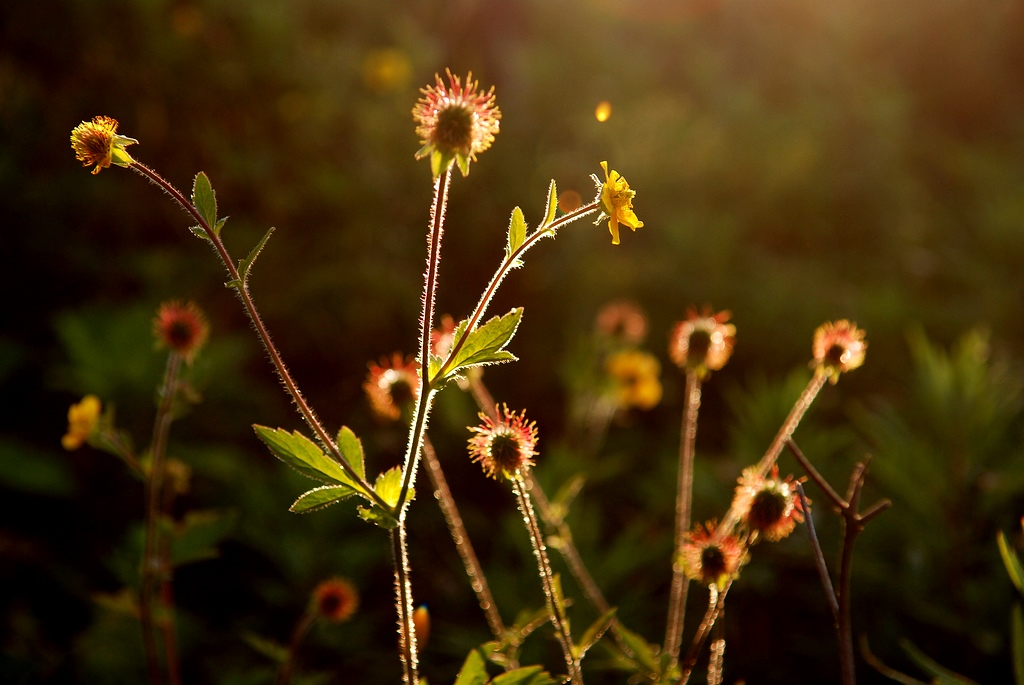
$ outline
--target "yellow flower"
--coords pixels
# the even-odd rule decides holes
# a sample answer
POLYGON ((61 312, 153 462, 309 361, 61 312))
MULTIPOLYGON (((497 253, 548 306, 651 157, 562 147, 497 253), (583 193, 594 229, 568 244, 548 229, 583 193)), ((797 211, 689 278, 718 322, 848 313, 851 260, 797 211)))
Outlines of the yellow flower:
POLYGON ((601 165, 605 173, 606 179, 600 186, 599 200, 603 214, 607 217, 613 245, 619 244, 619 223, 623 224, 634 231, 644 225, 635 214, 632 207, 632 200, 635 195, 635 191, 631 190, 626 180, 615 170, 609 171, 607 162, 602 160, 601 165))
POLYGON ((127 145, 138 143, 135 139, 117 134, 118 123, 115 119, 105 116, 97 116, 90 122, 82 122, 72 130, 70 139, 77 158, 86 167, 95 164, 92 174, 98 174, 101 169, 109 167, 111 163, 125 168, 136 162, 124 149, 127 145))
POLYGON ((101 404, 100 400, 94 395, 87 395, 78 403, 71 406, 68 411, 68 432, 62 439, 62 446, 69 451, 80 448, 98 427, 101 404))
POLYGON ((618 404, 623 409, 634 407, 644 410, 653 409, 659 402, 662 395, 662 388, 659 378, 660 362, 650 353, 634 349, 627 349, 610 355, 606 362, 606 370, 614 381, 618 404))

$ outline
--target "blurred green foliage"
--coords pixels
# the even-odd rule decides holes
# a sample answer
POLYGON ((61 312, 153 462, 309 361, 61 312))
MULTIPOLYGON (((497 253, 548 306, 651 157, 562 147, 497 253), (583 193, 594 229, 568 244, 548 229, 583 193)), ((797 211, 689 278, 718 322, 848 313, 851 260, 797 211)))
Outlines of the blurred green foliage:
MULTIPOLYGON (((582 554, 626 625, 657 642, 664 622, 682 383, 663 354, 668 332, 690 303, 732 309, 739 342, 734 358, 706 387, 698 441, 696 516, 709 518, 725 511, 738 471, 761 455, 805 380, 811 333, 823 320, 848 316, 869 331, 867 364, 824 392, 795 438, 838 489, 856 461, 871 453, 872 494, 895 503, 857 542, 854 627, 890 665, 909 664, 897 641, 903 636, 946 667, 988 683, 1011 678, 1007 608, 1014 595, 993 545, 996 530, 1016 530, 1022 507, 1021 401, 1024 281, 1024 6, 1015 2, 841 0, 429 1, 402 5, 341 0, 54 0, 5 4, 0 11, 0 201, 3 210, 0 457, 0 682, 139 683, 142 648, 133 622, 96 604, 94 594, 116 592, 135 561, 132 533, 142 515, 142 488, 113 459, 87 450, 65 455, 59 447, 67 406, 89 391, 117 404, 119 422, 143 443, 148 435, 162 359, 153 351, 149 320, 165 298, 196 299, 213 321, 211 343, 194 370, 205 401, 174 427, 170 452, 195 470, 186 509, 234 510, 238 519, 218 558, 183 567, 175 582, 187 682, 269 683, 270 662, 244 640, 248 634, 284 642, 316 582, 339 573, 359 585, 363 608, 352 622, 315 629, 299 662, 304 672, 337 674, 333 683, 398 681, 387 541, 343 507, 300 518, 285 511, 307 484, 261 448, 251 423, 299 428, 215 260, 159 191, 119 168, 92 177, 74 161, 67 135, 79 121, 106 113, 141 143, 131 151, 182 189, 203 169, 216 187, 229 248, 242 257, 271 225, 277 228, 249 281, 258 304, 304 391, 328 426, 352 426, 378 472, 400 462, 403 432, 374 422, 360 392, 367 362, 415 345, 430 184, 409 116, 419 88, 447 66, 496 86, 503 131, 467 179, 454 183, 438 304, 458 318, 471 307, 502 253, 509 209, 521 204, 531 225, 540 219, 549 178, 587 198, 604 158, 629 179, 645 227, 612 249, 605 227, 576 226, 532 254, 504 286, 493 311, 526 308, 512 351, 523 361, 486 374, 497 400, 528 409, 542 430, 538 475, 551 491, 578 471, 588 477, 569 519, 582 554), (567 375, 604 301, 633 297, 649 313, 649 347, 664 361, 662 405, 613 425, 596 456, 573 448, 567 375), (592 115, 602 99, 613 104, 608 122, 592 115)), ((728 600, 726 682, 835 682, 836 662, 829 617, 800 533, 781 545, 759 549, 728 600)), ((542 603, 512 500, 463 456, 472 402, 452 389, 440 397, 430 430, 507 620, 529 596, 542 603)), ((488 637, 438 510, 423 496, 412 509, 414 588, 435 621, 422 669, 432 682, 451 682, 469 649, 488 637)), ((837 539, 836 522, 823 510, 816 512, 826 554, 837 539)), ((536 639, 523 659, 551 660, 552 645, 536 639)), ((573 624, 588 625, 588 608, 578 600, 573 624)), ((881 680, 861 663, 862 682, 881 680)))

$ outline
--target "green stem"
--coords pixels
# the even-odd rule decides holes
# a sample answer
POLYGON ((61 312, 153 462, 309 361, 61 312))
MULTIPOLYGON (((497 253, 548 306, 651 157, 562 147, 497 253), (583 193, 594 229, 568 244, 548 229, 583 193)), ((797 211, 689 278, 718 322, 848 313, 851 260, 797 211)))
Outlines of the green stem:
POLYGON ((341 454, 337 446, 304 398, 277 350, 248 290, 247 282, 240 274, 221 239, 193 204, 177 189, 153 170, 138 162, 133 162, 130 168, 157 185, 175 200, 200 226, 227 270, 230 277, 229 283, 237 283, 236 291, 250 320, 266 350, 276 373, 296 406, 297 410, 318 439, 327 449, 330 455, 343 469, 350 478, 362 488, 364 494, 385 511, 391 509, 364 478, 351 467, 341 454))
POLYGON ((554 235, 561 226, 568 224, 596 211, 600 208, 600 202, 595 202, 554 220, 550 223, 540 227, 525 240, 523 244, 509 255, 498 268, 490 281, 460 337, 454 341, 447 358, 435 376, 442 379, 484 314, 500 284, 519 259, 541 238, 554 235))
POLYGON ((542 534, 537 521, 536 515, 532 507, 526 484, 518 473, 511 481, 533 548, 550 618, 563 651, 570 682, 574 685, 583 685, 579 659, 575 655, 568 622, 560 596, 555 587, 554 575, 551 568, 542 534))
MULTIPOLYGON (((182 359, 180 355, 172 351, 168 357, 163 380, 159 393, 160 400, 155 420, 150 452, 151 461, 148 476, 145 480, 145 530, 143 556, 141 569, 140 614, 148 672, 150 683, 155 685, 161 682, 161 678, 154 631, 153 610, 154 588, 159 574, 162 582, 168 572, 158 536, 158 524, 161 508, 167 439, 173 419, 173 405, 182 359)), ((168 663, 169 671, 173 667, 168 663)))
POLYGON ((695 371, 688 370, 686 376, 686 402, 681 432, 676 508, 675 544, 673 552, 672 567, 673 571, 670 594, 670 601, 664 648, 671 657, 673 662, 677 661, 681 646, 689 581, 685 574, 680 555, 691 523, 693 475, 698 414, 701 402, 701 382, 695 371))

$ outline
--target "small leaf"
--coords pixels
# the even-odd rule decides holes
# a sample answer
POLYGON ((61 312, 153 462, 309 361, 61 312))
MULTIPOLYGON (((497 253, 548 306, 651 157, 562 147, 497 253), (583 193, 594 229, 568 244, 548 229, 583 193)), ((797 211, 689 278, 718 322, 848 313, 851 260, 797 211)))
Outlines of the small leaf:
POLYGON ((235 512, 208 511, 193 511, 186 514, 182 522, 173 528, 170 549, 170 559, 172 566, 176 567, 192 562, 216 557, 219 553, 215 546, 229 534, 235 523, 236 517, 235 512))
POLYGON ((486 670, 486 658, 479 647, 469 652, 458 674, 454 685, 486 685, 488 678, 488 674, 486 670))
MULTIPOLYGON (((402 469, 398 465, 379 475, 374 484, 374 490, 382 500, 390 506, 395 507, 398 503, 401 492, 403 478, 402 469)), ((413 489, 410 489, 408 499, 414 499, 413 489)))
MULTIPOLYGON (((522 317, 523 309, 517 308, 500 317, 494 317, 468 334, 465 342, 450 365, 445 375, 446 379, 456 374, 463 368, 514 361, 516 357, 504 349, 514 335, 522 317)), ((461 333, 465 328, 463 321, 456 329, 454 339, 458 340, 461 333)))
POLYGON ((346 485, 358 489, 358 487, 344 471, 340 465, 326 456, 313 442, 297 431, 290 433, 283 429, 273 429, 259 425, 253 425, 257 435, 269 448, 275 456, 303 475, 327 484, 346 485))
POLYGON ((308 513, 326 508, 356 494, 355 490, 346 485, 324 485, 305 492, 292 504, 288 511, 295 513, 308 513))
MULTIPOLYGON (((508 242, 506 247, 505 258, 506 260, 510 259, 517 249, 525 242, 527 226, 522 210, 517 206, 513 210, 508 231, 508 242)), ((515 260, 519 263, 515 266, 521 265, 521 261, 515 260)))
POLYGON ((550 224, 555 217, 557 206, 557 192, 555 180, 553 178, 550 183, 546 204, 546 212, 544 220, 540 228, 542 229, 550 224))
POLYGON ((243 284, 247 282, 250 269, 271 235, 275 231, 275 227, 268 228, 268 230, 246 258, 240 260, 238 270, 240 274, 243 284))
POLYGON ((630 631, 620 624, 618 629, 618 633, 622 640, 624 645, 631 653, 626 655, 629 659, 650 672, 660 672, 660 667, 655 656, 658 649, 651 646, 639 635, 630 631))
POLYGON ((554 685, 558 682, 554 679, 539 665, 533 665, 516 669, 499 675, 490 681, 491 685, 554 685))
POLYGON ((997 535, 997 540, 1000 552, 1003 562, 1011 581, 1020 593, 1024 594, 1024 567, 1022 567, 1019 557, 1010 547, 1003 532, 999 531, 997 535))
POLYGON ((615 620, 616 608, 612 608, 587 628, 575 647, 576 653, 575 655, 577 659, 582 659, 586 653, 603 635, 611 626, 615 620))
POLYGON ((205 230, 199 225, 194 226, 190 227, 190 231, 195 235, 200 238, 207 241, 211 241, 211 239, 205 230))
POLYGON ((359 476, 365 479, 364 453, 361 442, 351 429, 344 426, 340 429, 337 439, 337 445, 342 455, 346 461, 359 476))
POLYGON ((217 225, 217 211, 215 193, 207 176, 204 172, 200 172, 195 176, 192 194, 192 202, 198 212, 203 217, 208 227, 212 229, 217 225))
POLYGON ((214 234, 218 236, 220 235, 222 229, 229 217, 226 216, 219 219, 213 229, 214 234))
POLYGON ((257 652, 277 663, 283 663, 287 658, 288 652, 287 648, 277 642, 250 632, 244 632, 241 636, 242 640, 257 652))

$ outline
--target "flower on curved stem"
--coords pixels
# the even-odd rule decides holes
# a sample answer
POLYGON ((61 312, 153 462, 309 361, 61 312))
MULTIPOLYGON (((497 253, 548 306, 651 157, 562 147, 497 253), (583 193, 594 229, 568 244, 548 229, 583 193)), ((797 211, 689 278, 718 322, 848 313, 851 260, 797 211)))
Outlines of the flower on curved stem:
POLYGON ((124 150, 128 145, 138 143, 135 139, 117 134, 118 121, 108 116, 96 116, 89 122, 83 122, 74 128, 70 138, 76 157, 85 167, 96 165, 91 174, 97 174, 104 168, 108 168, 112 163, 126 168, 136 161, 124 150))
POLYGON ((532 457, 536 456, 537 429, 535 423, 526 419, 524 410, 519 413, 510 410, 504 404, 501 411, 497 411, 494 419, 483 413, 479 415, 484 423, 468 429, 476 434, 469 439, 469 452, 474 462, 480 463, 486 474, 493 478, 513 479, 534 464, 532 457))
POLYGON ((619 225, 622 224, 634 231, 644 225, 633 212, 632 200, 636 193, 630 187, 626 180, 615 170, 609 170, 607 161, 602 161, 601 166, 605 173, 605 181, 601 182, 596 176, 592 176, 599 189, 599 194, 597 200, 600 204, 602 214, 597 223, 607 218, 613 246, 620 243, 619 232, 619 225))
POLYGON ((756 467, 745 468, 735 492, 733 508, 750 533, 752 543, 760 536, 771 542, 779 541, 789 535, 794 529, 797 523, 803 522, 805 514, 792 475, 780 480, 777 466, 773 466, 769 477, 765 478, 758 475, 756 467))
POLYGON ((317 616, 333 622, 343 622, 348 620, 355 612, 358 607, 358 594, 354 586, 346 579, 335 577, 322 582, 314 589, 312 597, 312 611, 317 616))
POLYGON ((94 395, 87 395, 78 403, 72 405, 68 411, 68 429, 61 442, 63 447, 69 451, 79 449, 98 428, 101 408, 101 401, 94 395))
POLYGON ((495 104, 494 87, 486 92, 477 90, 478 82, 473 80, 471 72, 467 75, 464 86, 459 77, 446 70, 450 85, 446 86, 441 77, 435 73, 435 84, 420 90, 423 94, 411 112, 417 124, 416 132, 421 138, 422 147, 416 154, 417 160, 430 155, 432 172, 435 179, 447 170, 454 160, 464 177, 469 174, 469 162, 476 161, 476 155, 488 149, 499 131, 501 113, 495 104))
POLYGON ((852 370, 862 365, 865 357, 867 344, 864 340, 865 332, 850 321, 845 319, 834 322, 826 322, 815 331, 812 349, 813 353, 812 365, 817 373, 827 376, 832 384, 836 383, 841 373, 852 370))
POLYGON ((669 352, 672 361, 682 368, 694 371, 700 380, 706 380, 711 371, 721 369, 730 358, 735 342, 736 327, 726 323, 732 314, 727 310, 712 314, 710 308, 706 307, 699 313, 691 306, 685 320, 676 324, 670 341, 669 352))

